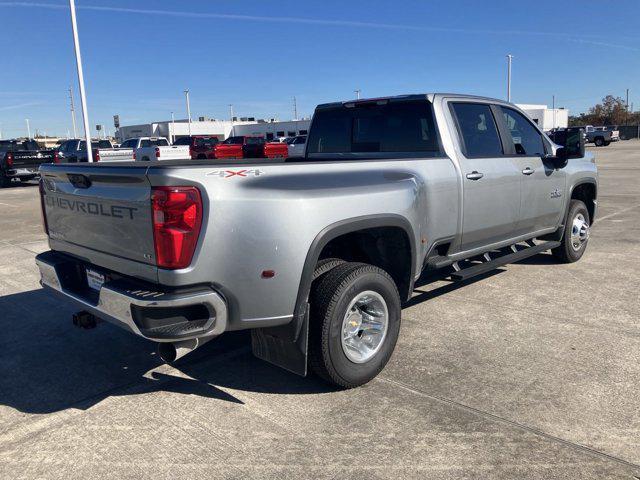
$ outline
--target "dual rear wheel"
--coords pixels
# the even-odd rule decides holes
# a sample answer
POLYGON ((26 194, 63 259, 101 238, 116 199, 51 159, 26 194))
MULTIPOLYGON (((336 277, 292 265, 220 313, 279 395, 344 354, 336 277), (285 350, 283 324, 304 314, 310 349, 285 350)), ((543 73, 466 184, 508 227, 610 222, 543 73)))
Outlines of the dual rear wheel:
POLYGON ((310 299, 311 307, 309 351, 309 366, 318 376, 331 383, 346 388, 350 388, 365 384, 375 377, 388 362, 394 349, 400 331, 401 301, 396 285, 387 272, 373 265, 330 259, 326 259, 318 263, 314 277, 310 299))

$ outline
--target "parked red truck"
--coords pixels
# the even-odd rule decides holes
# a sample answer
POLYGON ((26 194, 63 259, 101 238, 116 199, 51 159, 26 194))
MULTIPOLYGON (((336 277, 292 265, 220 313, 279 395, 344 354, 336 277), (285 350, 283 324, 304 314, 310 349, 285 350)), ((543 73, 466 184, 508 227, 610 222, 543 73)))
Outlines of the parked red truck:
POLYGON ((287 145, 280 143, 266 143, 264 137, 254 136, 232 136, 215 146, 214 153, 216 159, 235 158, 282 158, 287 156, 287 145))
POLYGON ((201 135, 197 136, 188 136, 177 139, 172 145, 188 145, 190 149, 190 153, 191 159, 198 160, 213 159, 215 158, 214 153, 215 146, 219 143, 219 139, 215 136, 205 135, 201 135))

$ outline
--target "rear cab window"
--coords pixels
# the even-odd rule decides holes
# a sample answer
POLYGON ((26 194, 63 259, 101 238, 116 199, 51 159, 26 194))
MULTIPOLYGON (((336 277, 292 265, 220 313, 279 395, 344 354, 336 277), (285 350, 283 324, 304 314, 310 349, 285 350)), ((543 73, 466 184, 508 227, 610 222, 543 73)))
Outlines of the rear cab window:
POLYGON ((349 153, 358 158, 369 156, 373 158, 384 158, 398 153, 405 157, 430 157, 442 155, 431 103, 423 99, 414 100, 398 99, 385 99, 336 105, 317 109, 314 116, 313 125, 307 138, 307 152, 310 158, 331 158, 331 154, 341 154, 339 158, 348 158, 349 153))

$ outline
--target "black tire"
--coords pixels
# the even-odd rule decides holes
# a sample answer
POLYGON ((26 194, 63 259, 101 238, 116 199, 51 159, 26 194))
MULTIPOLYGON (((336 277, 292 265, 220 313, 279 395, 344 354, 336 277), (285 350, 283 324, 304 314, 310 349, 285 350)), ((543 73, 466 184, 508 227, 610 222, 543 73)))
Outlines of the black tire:
POLYGON ((345 261, 341 259, 335 258, 326 258, 318 261, 315 268, 313 275, 313 281, 315 281, 320 277, 335 267, 345 263, 345 261))
MULTIPOLYGON (((311 294, 309 353, 309 364, 313 372, 329 383, 345 388, 351 388, 365 384, 374 378, 385 367, 393 352, 399 334, 401 319, 401 301, 396 285, 388 273, 377 267, 366 264, 345 262, 333 268, 314 283, 311 294), (376 352, 366 361, 356 363, 348 358, 342 346, 342 332, 344 319, 351 302, 365 291, 374 291, 384 302, 388 315, 386 332, 376 352)), ((355 335, 361 338, 362 331, 355 335)))
POLYGON ((594 140, 595 145, 598 147, 603 146, 604 144, 604 139, 601 137, 596 137, 594 140))
POLYGON ((562 242, 560 246, 552 250, 552 254, 560 261, 564 263, 572 263, 578 261, 582 256, 586 249, 588 241, 588 232, 590 224, 590 218, 588 210, 585 204, 581 201, 576 199, 571 199, 569 208, 565 222, 565 228, 562 242), (578 233, 579 229, 575 231, 574 221, 581 217, 587 222, 587 229, 586 240, 579 242, 579 248, 575 248, 572 234, 578 233))
POLYGON ((10 187, 12 183, 11 178, 5 177, 4 175, 0 175, 0 188, 6 188, 10 187))

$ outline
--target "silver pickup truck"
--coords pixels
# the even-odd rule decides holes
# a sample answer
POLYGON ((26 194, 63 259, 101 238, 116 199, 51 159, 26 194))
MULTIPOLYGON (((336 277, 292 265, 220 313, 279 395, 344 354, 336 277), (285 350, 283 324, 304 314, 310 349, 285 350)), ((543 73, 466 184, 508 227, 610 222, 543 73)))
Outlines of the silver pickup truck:
POLYGON ((161 357, 170 363, 225 331, 251 329, 254 355, 304 376, 308 369, 330 382, 346 388, 361 385, 375 377, 389 360, 399 335, 402 303, 411 297, 414 283, 424 271, 461 281, 550 249, 559 262, 577 262, 584 253, 596 213, 597 175, 594 157, 585 155, 583 136, 563 147, 555 144, 516 106, 499 100, 449 94, 427 94, 332 103, 316 107, 304 157, 293 159, 246 159, 229 163, 185 161, 119 164, 51 164, 41 167, 42 206, 51 250, 37 256, 42 285, 76 302, 83 310, 76 323, 89 322, 96 317, 106 319, 158 344, 161 357))

